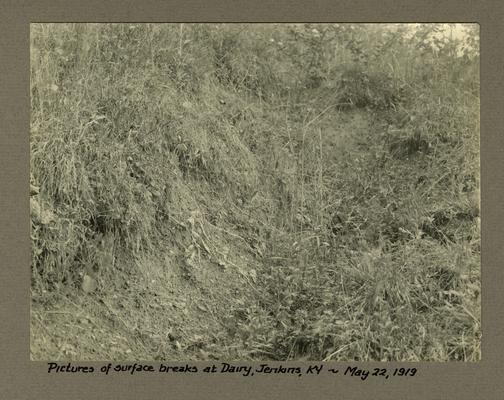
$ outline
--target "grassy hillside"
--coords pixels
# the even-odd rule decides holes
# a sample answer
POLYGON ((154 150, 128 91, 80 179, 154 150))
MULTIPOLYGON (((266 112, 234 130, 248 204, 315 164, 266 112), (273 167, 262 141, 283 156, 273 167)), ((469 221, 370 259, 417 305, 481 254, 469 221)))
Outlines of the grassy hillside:
POLYGON ((423 25, 412 31, 405 26, 369 25, 201 24, 31 24, 31 149, 32 284, 31 359, 186 360, 190 359, 472 361, 480 360, 479 78, 478 27, 468 25, 464 39, 439 34, 440 25, 423 25))

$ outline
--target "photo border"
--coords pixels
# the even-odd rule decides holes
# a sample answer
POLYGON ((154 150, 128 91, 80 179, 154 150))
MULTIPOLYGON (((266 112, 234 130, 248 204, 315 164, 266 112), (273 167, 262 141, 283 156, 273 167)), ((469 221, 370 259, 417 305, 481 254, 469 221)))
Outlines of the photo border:
MULTIPOLYGON (((0 399, 124 399, 205 398, 233 399, 241 397, 287 399, 325 398, 330 399, 499 399, 504 391, 503 371, 504 325, 504 270, 501 265, 504 254, 504 208, 500 200, 504 193, 504 122, 504 77, 503 36, 504 6, 501 1, 436 1, 348 0, 336 2, 325 0, 301 1, 297 0, 255 1, 232 0, 98 1, 54 1, 41 0, 37 1, 1 1, 0 6, 0 185, 0 358, 0 399), (238 374, 179 374, 125 375, 47 374, 47 362, 30 361, 30 286, 29 147, 29 114, 30 110, 29 71, 29 22, 450 22, 479 23, 481 38, 481 110, 482 328, 482 360, 476 363, 328 362, 329 367, 353 365, 375 368, 417 367, 419 371, 414 378, 384 380, 352 378, 326 375, 297 377, 286 375, 244 377, 238 374)), ((104 363, 94 362, 77 363, 98 368, 104 363)), ((310 363, 290 362, 283 365, 306 365, 310 363)), ((199 366, 209 362, 193 362, 199 366)))

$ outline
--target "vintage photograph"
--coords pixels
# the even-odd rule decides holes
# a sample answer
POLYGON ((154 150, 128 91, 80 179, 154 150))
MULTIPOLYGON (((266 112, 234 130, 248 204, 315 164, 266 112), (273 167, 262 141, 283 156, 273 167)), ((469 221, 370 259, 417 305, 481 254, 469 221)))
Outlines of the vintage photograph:
POLYGON ((480 71, 479 24, 207 23, 31 23, 30 28, 30 73, 31 359, 41 361, 143 360, 148 361, 396 361, 475 362, 481 360, 480 179, 480 71))

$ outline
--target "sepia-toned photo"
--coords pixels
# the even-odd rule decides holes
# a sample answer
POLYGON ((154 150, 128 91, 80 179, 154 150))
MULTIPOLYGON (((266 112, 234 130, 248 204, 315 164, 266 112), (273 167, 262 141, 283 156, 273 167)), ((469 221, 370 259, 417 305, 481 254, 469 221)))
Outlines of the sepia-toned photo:
POLYGON ((30 25, 30 73, 31 359, 41 361, 153 360, 164 361, 332 361, 473 362, 481 360, 480 181, 480 73, 479 24, 340 24, 264 23, 258 24, 34 23, 30 25))

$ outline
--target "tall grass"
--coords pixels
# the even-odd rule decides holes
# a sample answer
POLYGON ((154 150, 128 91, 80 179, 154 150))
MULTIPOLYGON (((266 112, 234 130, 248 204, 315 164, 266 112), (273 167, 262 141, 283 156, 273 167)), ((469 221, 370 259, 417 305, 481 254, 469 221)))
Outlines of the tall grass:
POLYGON ((55 302, 84 290, 96 297, 123 274, 135 274, 142 262, 119 263, 115 260, 134 260, 172 250, 179 252, 189 278, 197 255, 223 267, 228 252, 252 256, 253 262, 238 266, 252 277, 225 312, 234 316, 229 321, 214 315, 224 326, 212 348, 216 356, 256 359, 455 360, 474 361, 480 359, 479 186, 479 62, 475 27, 468 26, 468 40, 439 39, 437 25, 426 25, 416 31, 379 25, 307 24, 218 25, 214 24, 33 24, 31 28, 31 184, 40 191, 32 196, 32 294, 35 302, 55 302), (204 236, 210 228, 241 240, 231 251, 223 238, 204 236), (98 290, 85 288, 86 275, 96 282, 98 290))

